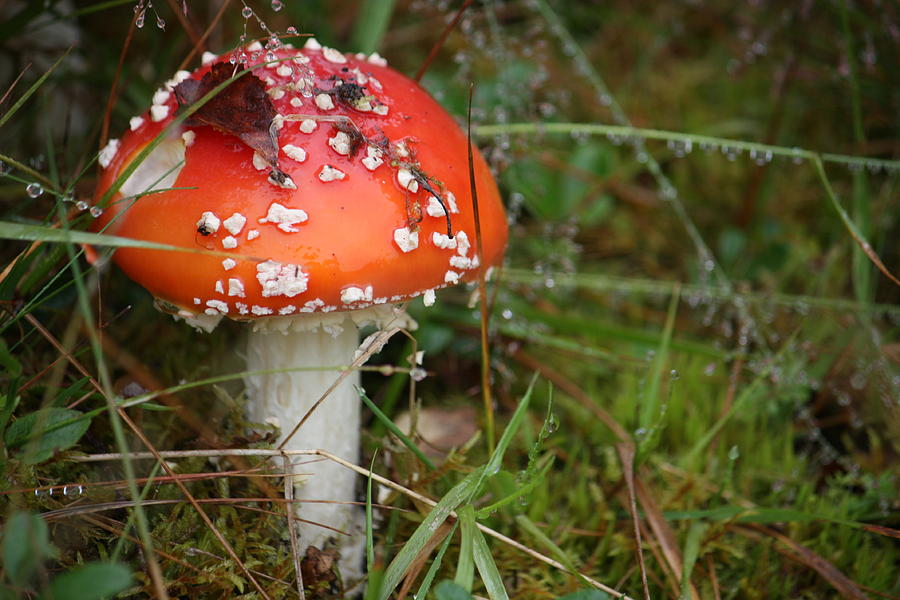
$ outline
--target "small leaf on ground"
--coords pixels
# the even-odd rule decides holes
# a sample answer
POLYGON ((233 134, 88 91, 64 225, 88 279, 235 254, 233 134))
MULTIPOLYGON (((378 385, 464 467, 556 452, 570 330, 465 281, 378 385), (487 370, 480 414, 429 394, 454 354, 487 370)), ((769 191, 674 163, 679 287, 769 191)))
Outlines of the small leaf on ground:
POLYGON ((84 565, 71 570, 60 575, 53 580, 48 593, 42 595, 42 600, 101 600, 105 598, 109 598, 127 588, 132 582, 132 573, 126 566, 116 563, 102 563, 98 562, 84 565))
POLYGON ((52 457, 55 451, 64 450, 74 445, 88 429, 91 421, 78 411, 61 408, 50 408, 39 410, 21 417, 9 426, 4 436, 4 442, 9 449, 23 448, 21 459, 28 464, 40 463, 52 457))
POLYGON ((435 588, 435 597, 439 600, 471 600, 472 598, 471 594, 462 587, 455 583, 450 581, 441 581, 435 588))
POLYGON ((28 582, 36 572, 39 565, 46 559, 56 555, 56 550, 49 542, 48 528, 45 521, 39 515, 23 512, 12 514, 3 530, 2 553, 4 569, 9 580, 13 585, 22 586, 28 582))

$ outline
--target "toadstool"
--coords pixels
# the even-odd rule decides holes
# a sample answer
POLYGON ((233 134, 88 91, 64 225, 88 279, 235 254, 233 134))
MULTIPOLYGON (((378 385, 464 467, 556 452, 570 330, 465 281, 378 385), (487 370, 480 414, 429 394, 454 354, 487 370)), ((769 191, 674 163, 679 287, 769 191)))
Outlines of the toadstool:
MULTIPOLYGON (((157 299, 157 305, 208 331, 223 317, 252 323, 246 352, 249 371, 327 366, 332 369, 249 375, 246 379, 248 415, 252 421, 274 423, 285 436, 338 377, 336 366, 349 365, 359 344, 357 325, 397 319, 398 308, 421 295, 427 306, 434 302, 435 290, 471 279, 500 260, 508 237, 506 219, 497 187, 483 158, 476 151, 473 170, 478 190, 482 247, 480 261, 475 248, 475 220, 470 201, 466 137, 454 120, 418 84, 389 68, 381 57, 344 54, 309 40, 301 51, 284 45, 266 59, 258 43, 223 57, 204 56, 204 66, 191 73, 181 71, 156 94, 148 112, 131 120, 130 130, 101 154, 102 171, 95 199, 106 208, 94 227, 111 234, 188 248, 221 251, 228 256, 120 247, 113 260, 157 299), (252 71, 237 79, 180 125, 170 127, 179 112, 242 69, 241 59, 252 71), (159 142, 116 191, 113 184, 152 141, 159 142)), ((303 520, 330 526, 300 525, 301 545, 322 548, 338 529, 356 537, 355 545, 339 544, 345 579, 360 573, 362 559, 359 510, 346 503, 357 499, 355 474, 328 460, 302 466, 305 477, 296 484, 296 498, 338 502, 301 504, 297 510, 303 520)), ((291 440, 286 449, 320 448, 353 462, 359 459, 360 402, 354 386, 359 374, 344 379, 291 440)))

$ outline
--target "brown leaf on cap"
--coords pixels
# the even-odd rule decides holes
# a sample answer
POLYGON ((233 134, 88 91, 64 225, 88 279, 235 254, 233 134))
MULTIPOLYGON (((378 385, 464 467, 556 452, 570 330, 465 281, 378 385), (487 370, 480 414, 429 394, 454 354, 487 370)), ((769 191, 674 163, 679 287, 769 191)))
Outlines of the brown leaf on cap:
MULTIPOLYGON (((278 144, 277 133, 271 124, 277 113, 266 91, 264 82, 250 72, 232 82, 209 100, 186 120, 187 125, 208 125, 226 133, 237 137, 248 146, 259 153, 276 174, 283 175, 278 165, 278 144)), ((173 89, 180 106, 187 106, 199 100, 209 92, 229 79, 244 66, 219 62, 214 64, 201 80, 187 79, 173 89)))

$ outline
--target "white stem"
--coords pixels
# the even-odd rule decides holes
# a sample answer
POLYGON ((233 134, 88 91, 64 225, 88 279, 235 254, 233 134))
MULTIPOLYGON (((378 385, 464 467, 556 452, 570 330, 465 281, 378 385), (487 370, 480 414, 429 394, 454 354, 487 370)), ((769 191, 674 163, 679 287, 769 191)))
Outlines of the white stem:
MULTIPOLYGON (((247 355, 248 370, 330 367, 321 369, 249 376, 246 380, 248 399, 248 417, 252 422, 277 424, 281 430, 279 442, 290 432, 340 375, 339 367, 349 365, 359 344, 357 325, 350 318, 338 325, 324 326, 304 331, 252 331, 249 335, 247 355)), ((334 502, 299 503, 296 516, 318 524, 299 523, 301 553, 310 545, 323 549, 330 538, 334 538, 341 554, 340 568, 345 585, 361 577, 363 552, 362 511, 356 506, 341 503, 356 501, 356 474, 333 461, 306 459, 295 464, 295 497, 299 500, 321 500, 334 502), (317 525, 322 524, 346 532, 349 537, 317 525)), ((359 460, 360 400, 354 386, 359 384, 359 373, 355 372, 341 382, 287 443, 285 450, 323 449, 353 463, 359 460)))

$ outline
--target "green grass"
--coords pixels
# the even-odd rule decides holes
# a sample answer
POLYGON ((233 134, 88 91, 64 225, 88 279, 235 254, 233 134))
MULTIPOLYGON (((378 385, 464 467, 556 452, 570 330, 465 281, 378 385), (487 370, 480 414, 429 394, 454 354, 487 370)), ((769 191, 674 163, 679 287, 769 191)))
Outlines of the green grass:
MULTIPOLYGON (((653 598, 797 598, 898 596, 898 441, 900 437, 900 289, 885 273, 900 273, 900 150, 896 10, 837 2, 810 9, 721 2, 647 5, 539 1, 473 3, 422 81, 453 114, 464 116, 469 82, 476 82, 473 132, 495 169, 513 221, 506 265, 494 283, 490 338, 498 449, 491 454, 483 430, 436 464, 392 425, 410 395, 407 355, 423 349, 429 376, 412 388, 422 406, 480 407, 479 317, 467 305, 468 291, 445 292, 433 309, 413 303, 416 345, 397 336, 374 362, 399 367, 390 377, 373 368, 363 374, 369 411, 362 464, 404 488, 380 497, 381 479, 369 478, 371 598, 388 598, 403 586, 421 598, 603 598, 591 580, 636 599, 644 593, 619 444, 636 448, 635 489, 649 592, 653 598)), ((23 75, 0 106, 0 230, 4 276, 0 284, 0 532, 0 598, 77 597, 67 591, 106 571, 114 585, 94 592, 128 598, 160 596, 158 581, 175 597, 298 598, 292 550, 285 536, 279 461, 267 461, 272 438, 248 435, 242 407, 242 368, 232 349, 243 333, 232 323, 202 337, 153 310, 148 296, 116 269, 86 264, 79 243, 125 246, 134 242, 85 232, 91 216, 73 207, 93 194, 99 131, 134 5, 114 2, 81 5, 73 15, 32 3, 0 27, 4 74, 23 75), (168 459, 82 462, 81 455, 146 450, 123 415, 161 452, 236 447, 251 454, 214 458, 200 452, 168 459), (176 488, 167 469, 198 476, 176 488), (36 181, 44 192, 31 198, 25 186, 36 181)), ((459 3, 341 1, 251 5, 273 32, 293 26, 343 50, 376 49, 407 75, 416 72, 459 3)), ((159 3, 166 30, 155 29, 152 9, 130 43, 109 131, 117 137, 192 48, 170 7, 159 3)), ((232 6, 213 30, 210 49, 221 52, 237 43, 245 29, 239 6, 232 6)), ((212 9, 190 3, 195 36, 214 20, 212 9)), ((264 35, 252 19, 245 35, 264 35)))

